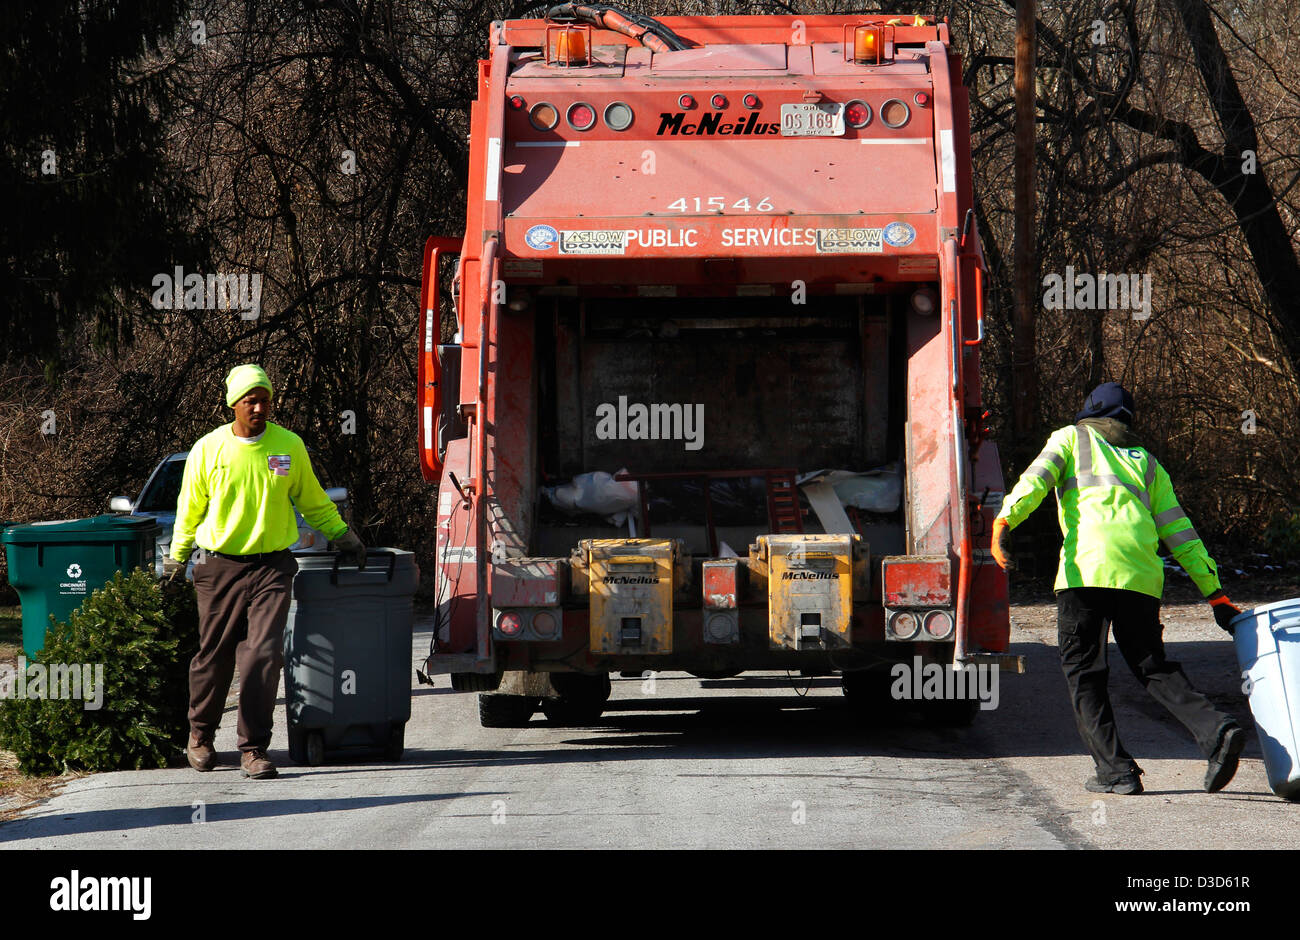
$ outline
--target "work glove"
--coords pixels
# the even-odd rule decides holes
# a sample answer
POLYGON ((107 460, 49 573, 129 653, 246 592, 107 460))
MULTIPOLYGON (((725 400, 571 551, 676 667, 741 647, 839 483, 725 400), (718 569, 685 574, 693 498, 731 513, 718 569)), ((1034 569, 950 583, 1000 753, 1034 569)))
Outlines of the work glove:
POLYGON ((364 545, 349 527, 342 536, 335 541, 335 549, 340 552, 343 562, 354 565, 360 570, 364 570, 366 566, 366 550, 364 545))
POLYGON ((162 579, 170 583, 180 580, 184 580, 185 572, 187 567, 186 563, 175 559, 170 555, 166 555, 163 562, 162 579))
POLYGON ((1011 557, 1010 538, 1010 527, 1006 518, 1000 517, 993 522, 991 549, 995 562, 1005 571, 1015 570, 1015 564, 1011 557))
POLYGON ((1214 618, 1219 626, 1231 635, 1235 632, 1230 622, 1243 612, 1231 602, 1224 591, 1218 590, 1206 599, 1212 606, 1214 618))

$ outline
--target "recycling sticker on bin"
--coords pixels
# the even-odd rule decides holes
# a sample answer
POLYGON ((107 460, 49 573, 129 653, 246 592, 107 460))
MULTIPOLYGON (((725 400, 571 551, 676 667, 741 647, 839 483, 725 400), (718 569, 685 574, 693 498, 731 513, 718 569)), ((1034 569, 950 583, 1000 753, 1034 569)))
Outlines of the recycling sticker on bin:
POLYGON ((59 595, 85 595, 87 591, 87 583, 82 577, 83 572, 80 565, 74 562, 68 566, 65 573, 69 580, 59 583, 59 595))

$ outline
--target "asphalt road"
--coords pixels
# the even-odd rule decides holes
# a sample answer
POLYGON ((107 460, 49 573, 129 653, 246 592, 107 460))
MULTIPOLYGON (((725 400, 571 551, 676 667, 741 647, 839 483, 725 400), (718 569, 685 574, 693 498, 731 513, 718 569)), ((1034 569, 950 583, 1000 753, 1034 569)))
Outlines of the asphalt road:
MULTIPOLYGON (((1112 690, 1124 742, 1146 770, 1144 796, 1099 796, 1082 790, 1092 766, 1077 738, 1057 661, 1051 608, 1016 607, 1012 649, 1027 656, 1029 674, 1001 677, 998 708, 983 712, 968 730, 931 729, 914 720, 881 728, 866 724, 845 704, 837 679, 791 680, 783 672, 748 675, 731 680, 703 681, 680 674, 660 674, 651 693, 640 679, 615 679, 613 696, 600 726, 580 730, 551 727, 540 713, 525 730, 485 730, 478 725, 475 695, 453 693, 444 675, 433 688, 413 685, 413 711, 402 762, 295 767, 289 760, 282 722, 270 753, 282 772, 274 781, 245 781, 237 769, 232 710, 216 741, 224 764, 209 775, 178 769, 103 774, 72 780, 55 799, 0 827, 0 848, 665 848, 1291 848, 1300 842, 1300 805, 1280 801, 1269 792, 1230 646, 1200 605, 1165 607, 1168 648, 1202 690, 1243 719, 1252 735, 1237 777, 1222 794, 1201 792, 1205 764, 1188 734, 1148 698, 1112 648, 1112 690)), ((418 631, 414 645, 417 662, 428 648, 428 632, 418 631)))

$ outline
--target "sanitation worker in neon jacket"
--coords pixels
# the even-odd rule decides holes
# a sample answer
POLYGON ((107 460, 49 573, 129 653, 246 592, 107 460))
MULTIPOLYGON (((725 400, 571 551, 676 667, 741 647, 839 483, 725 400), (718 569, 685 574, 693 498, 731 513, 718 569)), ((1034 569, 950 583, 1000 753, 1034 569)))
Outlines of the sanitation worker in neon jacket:
POLYGON ((1129 431, 1135 412, 1133 397, 1116 382, 1101 384, 1088 397, 1074 424, 1056 431, 1007 496, 993 528, 993 555, 1003 570, 1010 568, 1010 532, 1034 511, 1049 491, 1055 489, 1064 541, 1055 585, 1058 607, 1058 646, 1080 735, 1095 761, 1096 775, 1084 784, 1090 792, 1142 793, 1141 769, 1120 742, 1107 689, 1107 634, 1112 625, 1121 654, 1145 689, 1187 727, 1209 761, 1203 788, 1211 792, 1223 789, 1235 773, 1246 734, 1231 716, 1217 710, 1189 681, 1177 662, 1165 660, 1159 612, 1164 576, 1157 543, 1163 542, 1212 605, 1216 622, 1231 633, 1230 619, 1240 612, 1223 593, 1215 564, 1177 500, 1168 474, 1129 431))
POLYGON ((194 582, 200 616, 199 649, 190 666, 190 738, 185 751, 190 765, 198 771, 211 771, 217 759, 213 743, 236 666, 241 674, 236 727, 243 775, 257 780, 278 774, 268 756, 282 657, 283 637, 297 563, 288 548, 299 539, 293 506, 360 567, 365 563, 365 550, 317 481, 302 439, 268 420, 274 388, 261 366, 247 364, 235 367, 227 377, 226 405, 234 411, 234 420, 202 437, 188 453, 179 497, 170 555, 163 564, 168 578, 180 577, 194 548, 203 548, 202 562, 194 565, 194 582))

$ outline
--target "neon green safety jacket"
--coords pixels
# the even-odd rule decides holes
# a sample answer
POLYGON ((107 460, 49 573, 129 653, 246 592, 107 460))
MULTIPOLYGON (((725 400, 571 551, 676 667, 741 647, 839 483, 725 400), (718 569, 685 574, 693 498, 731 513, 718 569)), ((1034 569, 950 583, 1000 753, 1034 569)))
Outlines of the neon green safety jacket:
POLYGON ((1130 590, 1161 598, 1164 581, 1163 563, 1157 552, 1158 540, 1163 542, 1206 597, 1221 589, 1216 566, 1186 514, 1179 506, 1168 473, 1142 446, 1113 446, 1098 430, 1083 424, 1057 429, 1005 499, 999 515, 1013 529, 1035 510, 1051 488, 1056 490, 1059 523, 1064 537, 1055 590, 1078 587, 1103 587, 1130 590))
POLYGON ((291 546, 300 538, 293 510, 295 505, 306 521, 331 540, 341 537, 348 527, 314 475, 302 438, 270 421, 256 443, 243 443, 234 436, 232 422, 203 436, 189 452, 182 478, 171 547, 171 557, 185 563, 196 544, 209 551, 240 555, 278 551, 291 546))

